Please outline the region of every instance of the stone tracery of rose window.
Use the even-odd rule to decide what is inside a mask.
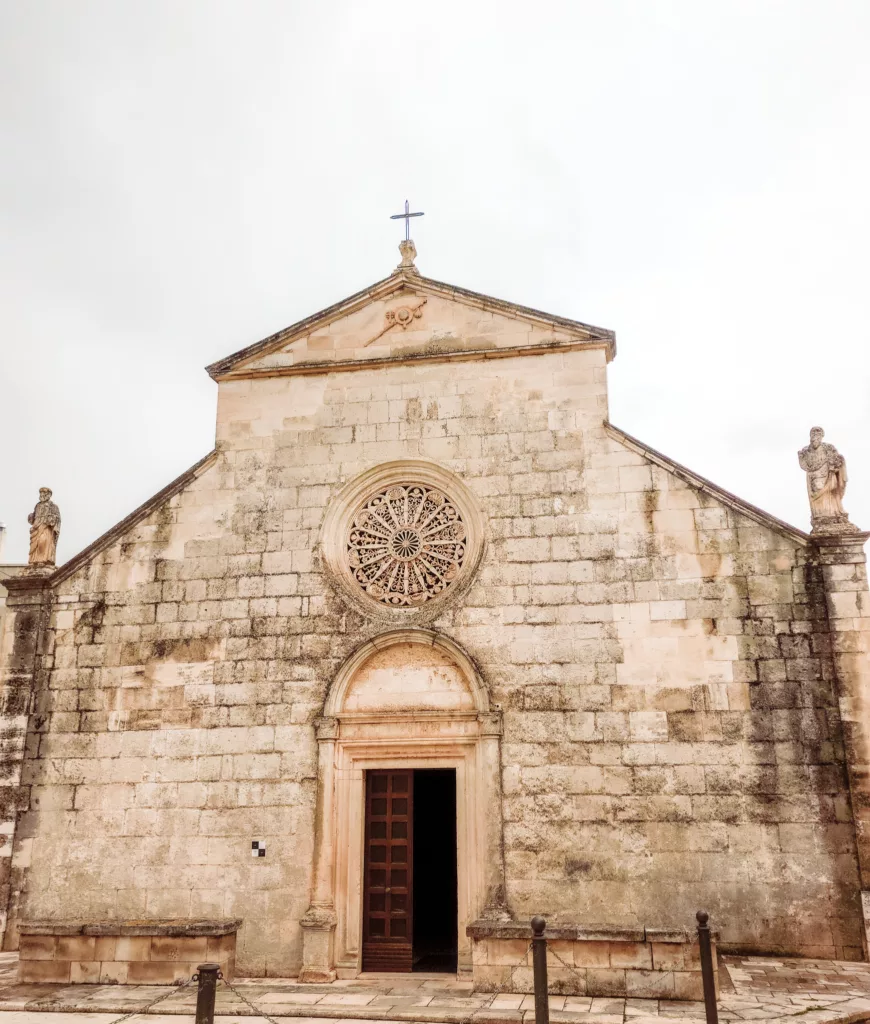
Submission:
[[[348,562],[353,579],[370,597],[388,606],[418,606],[444,592],[457,577],[466,554],[466,528],[458,508],[443,491],[416,484],[388,486],[367,499],[351,521],[347,547]]]

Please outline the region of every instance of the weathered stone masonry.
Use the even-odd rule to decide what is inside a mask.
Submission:
[[[519,920],[537,913],[577,925],[673,928],[690,926],[697,907],[709,909],[727,949],[862,958],[861,891],[869,888],[865,853],[867,600],[861,539],[836,550],[736,499],[607,423],[606,363],[613,353],[612,335],[434,283],[407,270],[211,370],[220,382],[216,451],[166,491],[46,581],[10,582],[13,644],[5,660],[7,835],[15,831],[6,947],[14,947],[16,919],[239,918],[238,974],[293,975],[302,966],[302,920],[312,901],[318,750],[315,728],[341,666],[364,644],[395,628],[425,629],[463,650],[485,687],[499,726],[503,867],[508,911]],[[324,559],[324,525],[341,491],[362,474],[401,460],[426,462],[467,487],[484,533],[479,564],[455,598],[405,615],[349,598]],[[378,334],[387,310],[428,300],[409,328]],[[251,859],[250,840],[266,840],[268,857]],[[471,894],[482,914],[487,893]]]
[[[0,852],[0,916],[5,942],[16,942],[14,929],[7,930],[9,914],[15,919],[18,899],[23,878],[29,862],[32,843],[21,835],[14,845],[15,825],[19,811],[27,807],[27,789],[22,784],[22,769],[28,732],[28,713],[32,706],[32,695],[45,681],[36,675],[44,671],[42,658],[50,620],[52,594],[37,581],[37,587],[21,589],[14,597],[15,613],[3,634],[4,650],[0,650],[0,664],[4,665],[0,685],[0,717],[2,732],[2,762],[0,766],[0,832],[3,842]]]

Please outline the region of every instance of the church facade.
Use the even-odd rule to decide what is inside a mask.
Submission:
[[[419,961],[487,978],[486,936],[503,943],[534,914],[608,934],[692,928],[697,908],[709,910],[725,950],[866,959],[868,619],[863,540],[856,530],[804,534],[647,447],[608,421],[607,365],[615,355],[614,334],[422,277],[406,244],[402,264],[387,279],[209,368],[219,387],[216,448],[189,471],[64,566],[10,580],[4,666],[5,948],[16,948],[21,922],[240,919],[236,972],[324,981],[368,969],[407,970]]]

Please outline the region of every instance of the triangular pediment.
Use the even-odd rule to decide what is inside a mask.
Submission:
[[[542,312],[426,278],[411,270],[399,270],[384,280],[206,368],[215,380],[349,369],[402,360],[466,358],[530,353],[555,348],[586,346],[604,347],[610,360],[615,353],[615,337],[611,331]]]

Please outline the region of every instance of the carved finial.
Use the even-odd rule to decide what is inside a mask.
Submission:
[[[417,251],[413,240],[408,239],[400,242],[399,249],[402,259],[397,269],[408,269],[417,270],[414,263]]]
[[[833,535],[859,532],[857,527],[849,521],[848,515],[842,504],[848,478],[844,459],[833,445],[823,442],[824,431],[821,427],[815,426],[810,429],[810,444],[798,452],[799,464],[806,474],[807,488],[811,512],[812,533]]]
[[[52,492],[50,488],[44,487],[39,489],[39,500],[34,509],[27,517],[30,525],[30,545],[28,563],[28,571],[37,573],[51,571],[55,565],[57,542],[59,535],[61,520],[58,506],[51,501]]]

